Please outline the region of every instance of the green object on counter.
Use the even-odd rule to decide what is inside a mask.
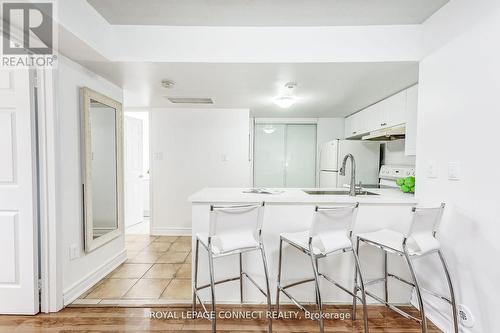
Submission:
[[[400,186],[404,185],[405,179],[403,178],[398,178],[396,182],[397,185]]]
[[[414,186],[410,188],[410,193],[415,193],[415,187]]]
[[[404,193],[409,193],[410,191],[410,187],[406,186],[407,185],[403,185],[402,184],[401,189]]]
[[[411,187],[410,188],[415,186],[415,178],[412,176],[405,178],[404,183],[407,187]]]

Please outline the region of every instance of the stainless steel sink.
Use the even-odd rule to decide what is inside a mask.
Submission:
[[[306,193],[312,195],[349,195],[349,191],[347,190],[302,190]],[[359,192],[357,192],[357,195],[379,195],[376,193],[371,192],[363,190]]]

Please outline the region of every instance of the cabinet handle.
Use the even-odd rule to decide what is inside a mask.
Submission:
[[[356,134],[358,132],[355,131],[353,132],[352,133],[352,134]]]
[[[381,126],[386,126],[388,124],[384,122],[385,123],[381,123]]]

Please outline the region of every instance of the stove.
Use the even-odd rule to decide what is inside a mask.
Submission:
[[[412,176],[415,176],[415,166],[391,165],[382,165],[379,174],[379,185],[381,189],[383,185],[386,188],[397,188],[396,179],[401,178]]]

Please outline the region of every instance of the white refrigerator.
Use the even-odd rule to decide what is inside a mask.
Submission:
[[[351,153],[354,156],[356,164],[356,183],[360,181],[364,184],[378,184],[378,180],[380,161],[380,143],[376,142],[356,140],[334,140],[324,143],[321,147],[320,151],[319,174],[319,182],[321,188],[331,188],[342,187],[346,184],[350,184],[350,161],[347,163],[345,176],[341,176],[339,173],[344,155]]]

